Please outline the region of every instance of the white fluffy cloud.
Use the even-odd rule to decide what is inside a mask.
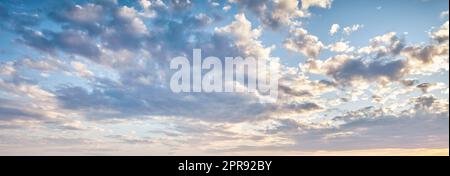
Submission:
[[[340,28],[340,25],[338,24],[333,24],[331,27],[329,32],[331,36],[332,36],[338,32]]]
[[[349,42],[340,41],[338,42],[337,42],[328,46],[328,49],[334,52],[351,52],[355,49],[353,48],[355,47],[349,46]]]
[[[308,33],[309,32],[302,28],[291,29],[290,32],[289,37],[284,41],[284,45],[288,50],[300,53],[310,58],[316,58],[319,56],[320,52],[324,46],[319,40],[316,36],[308,34]]]
[[[331,8],[332,0],[275,0],[263,0],[259,1],[249,0],[230,0],[231,3],[238,3],[238,6],[242,9],[250,10],[257,15],[257,17],[264,25],[269,27],[273,29],[277,29],[284,25],[293,26],[298,25],[298,18],[307,17],[311,15],[308,10],[310,7]]]
[[[446,21],[439,29],[434,32],[433,32],[430,34],[432,38],[433,39],[441,43],[447,41],[448,43],[449,37],[449,21]]]
[[[152,2],[148,0],[140,0],[139,3],[142,7],[143,8],[146,10],[150,8],[152,4]]]
[[[139,17],[138,19],[138,14],[136,10],[132,7],[130,7],[124,6],[117,11],[117,16],[119,20],[122,20],[127,23],[125,24],[127,25],[126,30],[130,33],[138,35],[144,34],[148,34],[147,27],[144,23]]]
[[[244,14],[236,14],[235,17],[235,21],[228,25],[220,28],[216,28],[214,32],[221,34],[229,34],[235,38],[235,43],[239,50],[243,53],[248,56],[252,56],[261,59],[269,59],[271,50],[274,48],[272,47],[265,48],[262,44],[258,39],[262,33],[262,27],[253,28],[251,23]]]
[[[302,7],[303,9],[307,9],[311,7],[329,8],[330,8],[333,1],[334,0],[303,0],[301,1],[302,3]]]
[[[343,28],[343,33],[347,35],[349,35],[354,32],[359,30],[365,26],[360,24],[354,24],[356,25],[348,26]]]

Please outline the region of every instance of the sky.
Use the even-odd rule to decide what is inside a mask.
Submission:
[[[61,1],[1,0],[0,5],[0,155],[449,155],[449,29],[448,0],[186,0],[97,0]],[[272,58],[280,65],[277,102],[263,103],[258,100],[261,94],[244,92],[176,93],[170,89],[170,79],[174,72],[170,67],[171,58],[183,55],[192,61],[192,49],[202,49],[202,56]]]

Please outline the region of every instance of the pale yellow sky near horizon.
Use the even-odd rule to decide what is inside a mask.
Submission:
[[[355,150],[351,150],[329,151],[325,151],[303,152],[299,152],[291,151],[293,152],[285,151],[276,152],[270,151],[266,152],[262,151],[256,151],[241,153],[243,152],[237,153],[229,153],[232,155],[267,155],[271,156],[271,155],[294,156],[449,156],[449,148],[430,149],[424,148],[411,149],[389,148],[379,149]]]

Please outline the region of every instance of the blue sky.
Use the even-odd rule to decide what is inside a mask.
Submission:
[[[0,2],[0,155],[228,155],[232,154],[283,155],[407,155],[412,154],[435,155],[448,155],[448,89],[449,70],[448,63],[448,0],[442,0],[167,0],[147,0],[45,1],[6,0]],[[271,57],[279,58],[281,64],[278,101],[273,103],[258,103],[259,94],[243,93],[174,93],[168,88],[172,72],[169,68],[170,59],[181,55],[190,56],[194,48],[201,48],[205,56],[248,56],[265,59]]]

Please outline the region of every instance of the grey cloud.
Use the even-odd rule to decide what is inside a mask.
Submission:
[[[34,113],[25,111],[21,109],[12,108],[8,107],[0,107],[0,120],[6,120],[25,119],[35,119],[37,120],[42,118],[43,117],[39,114]]]
[[[400,37],[394,32],[390,32],[383,35],[374,37],[374,38],[370,40],[370,46],[368,47],[369,51],[365,54],[374,54],[375,58],[390,57],[397,57],[406,46],[405,39]]]
[[[26,30],[22,35],[20,42],[37,49],[43,51],[56,54],[57,50],[59,49],[66,52],[70,54],[75,54],[89,58],[94,60],[100,56],[101,52],[100,50],[90,37],[84,33],[80,31],[66,31],[59,33],[49,31],[39,32],[30,30]]]
[[[103,45],[114,50],[119,49],[128,49],[132,50],[141,48],[142,42],[146,40],[146,36],[138,35],[145,31],[145,24],[143,24],[137,16],[138,15],[136,11],[133,7],[121,7],[115,6],[113,2],[101,1],[93,3],[87,3],[79,5],[68,3],[60,5],[62,10],[50,12],[49,15],[55,21],[62,24],[63,29],[70,31],[85,31],[87,35],[92,36],[91,40],[95,40],[95,38],[100,38]]]
[[[424,96],[418,97],[412,100],[414,104],[415,109],[422,110],[429,110],[433,105],[436,101],[437,99],[433,96],[426,96],[428,95]]]
[[[376,108],[372,106],[370,106],[356,110],[347,112],[344,114],[340,116],[337,116],[332,119],[334,121],[346,121],[346,122],[358,120],[358,119],[371,118],[384,115],[382,110],[380,109],[376,109]]]
[[[429,83],[423,83],[416,86],[418,88],[424,93],[428,92],[429,88],[430,88],[436,85],[437,84]]]
[[[301,113],[313,111],[322,109],[323,108],[314,103],[308,102],[304,102],[306,103],[295,103],[283,104],[279,110],[279,112],[292,112]]]
[[[16,124],[16,122],[23,122],[16,125],[27,127],[28,122],[33,122],[32,124],[36,125],[36,124],[55,129],[80,130],[83,129],[81,125],[67,115],[65,110],[60,108],[55,102],[53,94],[37,85],[36,81],[32,80],[23,79],[21,73],[16,73],[8,79],[0,78],[0,89],[5,96],[5,98],[0,98],[0,121],[4,124]]]
[[[92,91],[88,91],[80,87],[61,87],[56,93],[58,99],[62,107],[74,110],[81,110],[87,114],[84,115],[92,120],[101,120],[119,118],[141,118],[149,116],[171,116],[217,122],[231,122],[254,121],[263,120],[279,114],[277,113],[302,113],[314,111],[322,109],[319,105],[310,102],[272,104],[263,104],[259,103],[258,98],[249,94],[229,93],[186,93],[176,94],[165,88],[133,82],[127,82],[134,76],[131,76],[122,82],[117,82],[105,79],[98,80]]]
[[[205,94],[176,94],[166,89],[148,86],[135,86],[131,89],[122,86],[118,87],[114,87],[110,84],[108,89],[94,89],[91,93],[80,87],[70,87],[62,88],[57,92],[58,98],[64,108],[78,110],[82,110],[87,113],[86,116],[95,120],[119,118],[136,118],[148,116],[174,116],[194,118],[210,121],[223,121],[236,122],[250,120],[256,120],[260,118],[267,118],[266,113],[270,112],[270,105],[266,105],[257,103],[256,97],[244,96],[233,94]]]
[[[290,96],[301,97],[310,97],[313,95],[310,92],[306,91],[299,91],[295,90],[292,88],[288,86],[282,85],[281,86],[280,84],[279,89],[281,92]]]
[[[336,87],[337,85],[335,82],[327,80],[320,80],[319,83],[326,86],[332,87]]]
[[[110,135],[105,137],[110,138],[118,140],[121,142],[128,144],[153,144],[154,142],[151,138],[143,137],[139,137],[123,135]]]
[[[272,29],[276,29],[280,28],[283,24],[282,19],[279,18],[274,16],[273,13],[274,13],[276,8],[274,3],[270,0],[257,0],[259,1],[251,0],[240,0],[236,1],[238,3],[238,7],[242,10],[248,10],[255,14],[262,24],[271,28]],[[280,9],[281,12],[284,9]]]
[[[405,80],[401,80],[400,82],[405,86],[412,86],[414,85],[419,81],[415,80],[411,80],[407,79]]]
[[[384,35],[378,36],[370,40],[370,46],[361,48],[358,52],[351,55],[336,55],[324,61],[316,60],[308,60],[304,66],[305,70],[314,73],[322,74],[333,78],[336,82],[345,86],[361,83],[357,81],[370,82],[375,82],[384,84],[388,81],[399,82],[407,86],[413,86],[416,82],[412,80],[405,80],[406,75],[415,74],[423,72],[434,72],[440,69],[445,69],[445,67],[441,67],[437,69],[430,68],[436,63],[446,62],[444,57],[448,56],[448,45],[432,43],[426,45],[412,46],[407,46],[404,39],[400,38],[393,32]],[[299,51],[306,52],[305,47],[300,47],[304,49]],[[300,34],[305,33],[300,30]]]
[[[380,81],[381,80],[398,81],[410,72],[410,66],[408,60],[396,58],[405,50],[406,46],[404,39],[397,37],[395,33],[389,33],[370,40],[370,44],[369,51],[355,59],[351,58],[345,59],[328,68],[325,72],[335,80],[342,83],[346,84],[354,80]],[[331,62],[338,59],[330,58]]]
[[[86,116],[93,119],[138,117],[147,116],[178,116],[196,118],[212,121],[229,121],[233,122],[263,118],[267,118],[267,114],[273,106],[256,103],[256,97],[233,94],[185,94],[181,95],[173,93],[166,88],[158,86],[154,84],[168,85],[164,80],[167,70],[168,59],[180,55],[191,55],[193,48],[202,48],[202,55],[207,56],[213,55],[222,58],[229,56],[237,56],[242,55],[233,44],[232,39],[224,35],[206,33],[197,28],[210,23],[211,19],[205,15],[193,14],[187,11],[170,11],[164,8],[157,9],[158,13],[157,19],[152,20],[153,24],[147,34],[138,37],[126,27],[136,20],[131,21],[132,15],[124,16],[117,7],[109,10],[103,10],[104,15],[113,18],[109,21],[99,20],[102,31],[98,38],[90,38],[91,42],[101,40],[95,43],[114,50],[114,51],[124,49],[132,51],[143,49],[150,53],[150,59],[132,59],[126,64],[117,65],[117,70],[121,79],[117,82],[104,79],[95,78],[92,83],[94,87],[92,92],[80,87],[63,86],[56,92],[59,101],[64,108],[75,110],[82,110],[86,112]],[[33,46],[53,52],[59,49],[72,53],[84,54],[92,60],[99,56],[94,52],[80,53],[78,45],[72,47],[56,48],[54,39],[37,35]],[[71,18],[64,17],[65,13],[56,15],[64,15],[59,18],[53,17],[68,26],[64,31],[72,31],[76,34],[82,34],[87,39],[92,36],[91,31],[86,24],[91,24],[91,21],[75,21]],[[144,84],[137,79],[143,77],[149,80],[151,85]],[[45,36],[59,36],[63,33],[48,32]],[[92,11],[96,9],[93,5],[82,5],[82,8],[90,9],[86,6],[91,6]],[[195,42],[190,41],[189,36],[195,36]],[[162,72],[162,80],[155,75]],[[134,11],[131,7],[121,10]],[[87,43],[83,46],[93,46]],[[216,110],[220,112],[212,112],[211,109]],[[154,63],[159,64],[156,68]],[[185,26],[196,26],[191,28]]]
[[[48,111],[36,108],[31,108],[24,104],[4,99],[0,99],[0,129],[19,129],[27,126],[27,124],[13,123],[19,120],[23,122],[30,121],[37,122],[43,126],[49,127],[53,129],[68,130],[85,130],[80,126],[72,125],[73,120],[67,119],[60,117],[56,118],[48,116]]]
[[[398,37],[394,35],[390,40],[389,44],[387,48],[387,51],[388,53],[381,52],[381,51],[377,53],[377,58],[383,57],[387,55],[388,54],[393,55],[391,56],[396,56],[404,49],[406,44],[405,43],[404,39],[398,38]]]
[[[344,60],[342,57],[332,57],[323,63],[324,64],[322,73],[332,77],[335,81],[347,84],[355,80],[374,81],[398,81],[407,86],[411,86],[416,82],[411,80],[404,80],[405,76],[411,73],[421,72],[424,67],[432,65],[434,63],[439,62],[438,58],[448,56],[448,45],[437,44],[433,43],[421,46],[407,46],[404,40],[397,36],[396,33],[391,32],[391,33],[376,37],[370,41],[370,46],[361,49],[359,54],[351,57],[350,56],[346,56]],[[352,57],[358,57],[356,59]]]
[[[81,32],[75,31],[65,31],[65,32],[57,34],[56,34],[52,37],[56,47],[58,47],[64,51],[77,54],[84,56],[88,58],[97,58],[101,53],[101,52],[98,46],[96,46],[95,42],[94,44],[92,39],[90,38],[85,34]]]
[[[152,6],[153,10],[157,11],[158,15],[155,19],[148,19],[144,22],[138,11],[132,7],[119,6],[115,5],[114,1],[97,1],[90,3],[85,3],[77,4],[69,2],[64,2],[54,3],[53,9],[62,9],[58,11],[52,11],[47,15],[54,21],[62,26],[62,31],[52,31],[48,30],[38,31],[29,29],[15,30],[21,36],[19,41],[38,50],[48,53],[56,54],[62,51],[68,54],[74,54],[82,56],[101,64],[105,64],[109,65],[119,59],[111,59],[111,55],[116,55],[116,51],[127,51],[138,53],[138,50],[144,50],[151,53],[151,58],[155,60],[160,64],[167,64],[167,59],[180,55],[189,54],[193,48],[203,48],[205,53],[212,53],[214,52],[223,53],[228,50],[230,54],[237,53],[230,46],[231,39],[204,32],[200,29],[216,20],[214,14],[207,13],[203,14],[194,14],[194,12],[180,9],[182,7],[187,9],[189,5],[188,1],[174,1],[166,2],[168,7],[160,6]],[[1,15],[11,21],[11,17],[8,11],[7,15]],[[111,54],[104,53],[102,49],[107,49],[111,50]],[[191,40],[193,36],[195,40]]]
[[[290,26],[294,26],[298,24],[298,18],[308,17],[311,15],[308,9],[313,6],[323,8],[327,8],[331,7],[332,1],[327,0],[319,1],[295,0],[282,0],[278,1],[270,0],[257,0],[259,1],[251,0],[235,0],[231,2],[237,3],[239,8],[243,11],[248,10],[254,14],[261,24],[271,29],[276,30],[285,25]]]
[[[276,144],[264,147],[241,146],[234,148],[228,151],[265,150],[270,150],[289,151],[293,152],[298,151],[318,151],[323,150],[330,151],[387,148],[444,148],[448,147],[448,124],[449,120],[448,116],[448,112],[432,112],[418,111],[412,114],[392,115],[380,113],[378,109],[374,108],[366,108],[353,112],[348,112],[346,117],[334,118],[340,121],[345,119],[345,123],[338,127],[326,126],[319,128],[310,128],[301,123],[294,120],[288,119],[279,120],[279,125],[272,129],[268,129],[266,133],[274,135],[274,134],[294,140],[295,144],[290,145]]]
[[[422,62],[424,64],[428,64],[432,63],[434,58],[436,58],[436,56],[448,56],[449,51],[448,46],[448,45],[429,45],[425,46],[413,46],[407,47],[402,50],[402,54],[403,54],[410,59]]]
[[[104,22],[106,15],[104,14],[106,9],[103,6],[92,3],[83,5],[65,4],[59,7],[60,10],[48,13],[50,17],[56,21],[62,23],[67,28],[86,29],[91,35],[100,34],[104,30],[104,26],[102,26]]]
[[[19,129],[28,127],[29,124],[25,123],[24,124],[20,123],[14,123],[18,121],[25,122],[37,122],[32,124],[35,126],[38,124],[44,127],[48,127],[52,129],[67,130],[84,130],[85,128],[76,125],[70,124],[74,122],[70,119],[66,119],[66,117],[59,116],[57,118],[49,116],[49,111],[37,108],[30,108],[29,105],[21,103],[13,102],[9,100],[0,99],[0,129]]]
[[[277,120],[278,125],[275,128],[271,129],[266,129],[264,132],[268,134],[286,133],[295,133],[299,131],[302,127],[303,126],[296,121],[292,119],[279,119],[281,120]]]
[[[336,69],[328,70],[327,74],[331,75],[335,80],[346,83],[356,79],[363,79],[372,81],[376,81],[380,78],[386,78],[392,81],[397,80],[401,78],[407,73],[405,69],[407,67],[406,62],[401,60],[390,61],[375,61],[368,63],[366,63],[361,60],[356,59],[348,60]]]

